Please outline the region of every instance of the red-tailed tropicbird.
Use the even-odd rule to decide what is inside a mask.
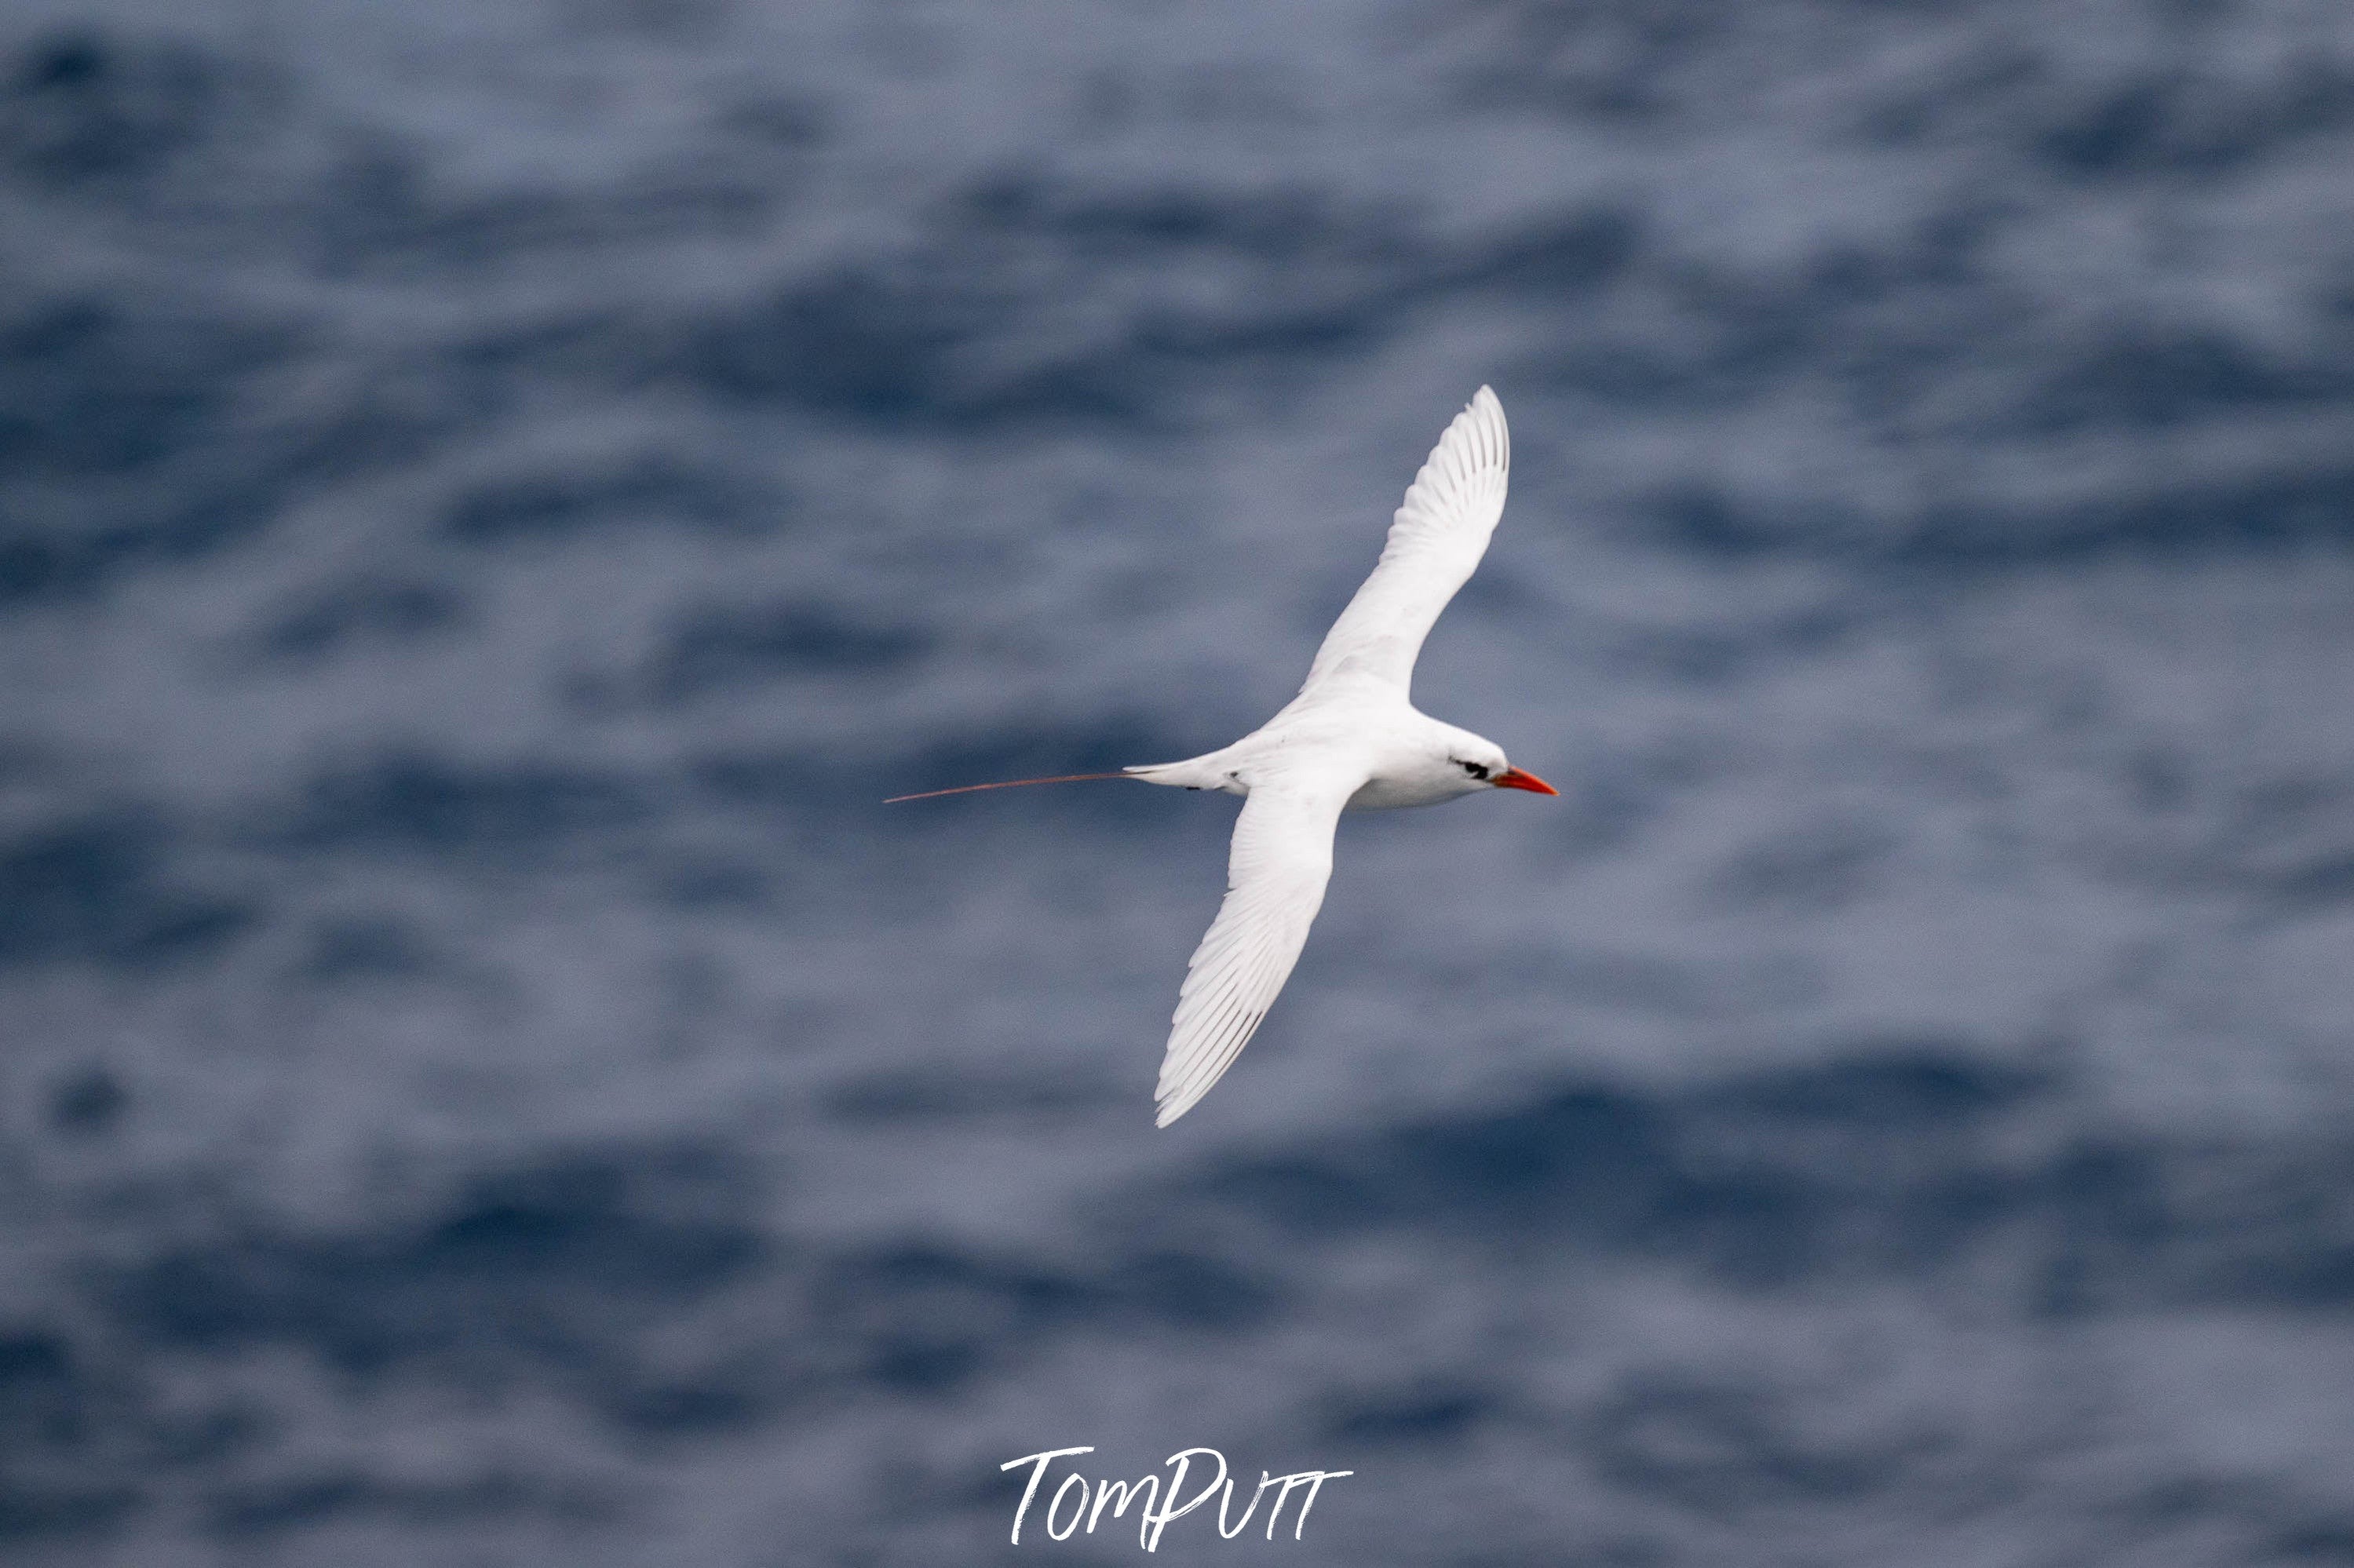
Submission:
[[[1494,392],[1484,385],[1440,438],[1395,513],[1380,561],[1324,639],[1299,693],[1264,726],[1222,749],[1184,760],[1095,774],[964,787],[896,798],[904,800],[1023,784],[1122,778],[1245,797],[1232,841],[1226,896],[1188,965],[1157,1086],[1157,1125],[1166,1127],[1194,1106],[1225,1072],[1255,1032],[1296,964],[1329,882],[1337,818],[1342,810],[1422,806],[1494,788],[1558,794],[1540,778],[1511,766],[1495,742],[1420,714],[1408,698],[1413,665],[1432,624],[1479,563],[1506,503],[1510,456],[1507,421]]]

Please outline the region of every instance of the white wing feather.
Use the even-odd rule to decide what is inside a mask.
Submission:
[[[1156,1089],[1158,1126],[1166,1127],[1196,1104],[1227,1069],[1258,1026],[1298,960],[1330,879],[1335,826],[1342,806],[1360,780],[1277,779],[1254,785],[1237,819],[1230,854],[1228,889],[1219,913],[1190,960]]]
[[[1420,648],[1438,616],[1482,559],[1505,503],[1510,466],[1509,429],[1500,403],[1490,388],[1483,385],[1436,445],[1397,510],[1378,565],[1352,599],[1320,645],[1302,691],[1343,673],[1363,673],[1405,691]]]

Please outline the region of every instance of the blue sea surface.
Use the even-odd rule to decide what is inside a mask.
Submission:
[[[1221,0],[1101,7],[928,0],[10,0],[0,19],[0,1562],[60,1568],[1115,1563],[1133,1527],[1011,1543],[1021,1455],[1089,1444],[1084,1473],[1131,1479],[1205,1445],[1243,1475],[1338,1469],[1298,1540],[1169,1525],[1171,1563],[1809,1568],[2196,1568],[2354,1561],[2354,10],[2325,1]],[[1150,1091],[1182,964],[1218,902],[1232,801],[1104,783],[884,806],[886,795],[1194,755],[1254,726],[1291,694],[1437,432],[1483,381],[1512,419],[1515,492],[1488,560],[1431,639],[1415,694],[1563,789],[1351,819],[1309,951],[1261,1035],[1201,1107],[1156,1133]]]

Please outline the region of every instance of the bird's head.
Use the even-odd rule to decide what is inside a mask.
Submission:
[[[1559,792],[1537,776],[1511,767],[1500,747],[1468,732],[1457,732],[1447,747],[1446,765],[1462,775],[1465,793],[1481,787],[1522,789],[1552,797]]]

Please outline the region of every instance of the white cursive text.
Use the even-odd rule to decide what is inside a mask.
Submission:
[[[1324,1481],[1352,1475],[1352,1471],[1306,1470],[1278,1477],[1264,1472],[1240,1518],[1229,1525],[1228,1517],[1235,1489],[1224,1456],[1214,1448],[1192,1447],[1172,1455],[1163,1464],[1174,1467],[1164,1487],[1158,1475],[1148,1475],[1132,1483],[1106,1479],[1092,1483],[1074,1469],[1055,1489],[1044,1511],[1044,1528],[1051,1540],[1066,1541],[1084,1525],[1087,1533],[1094,1534],[1108,1508],[1113,1520],[1120,1520],[1133,1502],[1138,1508],[1139,1545],[1148,1552],[1155,1552],[1167,1523],[1202,1508],[1213,1496],[1218,1497],[1217,1528],[1223,1539],[1233,1540],[1248,1527],[1262,1496],[1271,1487],[1279,1487],[1267,1521],[1266,1538],[1272,1541],[1282,1509],[1296,1489],[1306,1488],[1294,1519],[1294,1540],[1299,1540],[1310,1510]],[[1012,1542],[1019,1545],[1023,1523],[1053,1461],[1094,1452],[1091,1446],[1041,1451],[1005,1462],[1000,1470],[1033,1466],[1013,1519]],[[1215,1472],[1189,1500],[1178,1501],[1195,1459],[1214,1463]]]

